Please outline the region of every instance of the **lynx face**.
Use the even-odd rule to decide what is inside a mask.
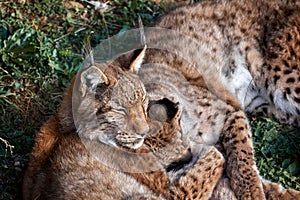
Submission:
[[[146,111],[148,102],[147,99],[146,92],[143,85],[135,74],[126,73],[122,76],[113,88],[108,88],[110,97],[110,99],[107,103],[107,110],[102,110],[103,107],[98,108],[96,115],[99,120],[106,119],[107,122],[110,128],[114,128],[112,129],[110,141],[116,144],[126,147],[135,149],[141,146],[144,140],[145,134],[147,134],[149,130]]]
[[[80,73],[74,92],[73,105],[74,120],[80,137],[83,137],[92,140],[96,140],[112,146],[120,146],[135,149],[142,145],[146,134],[150,131],[147,119],[147,109],[148,101],[146,91],[142,83],[136,74],[143,58],[145,50],[143,50],[131,64],[129,67],[123,66],[115,62],[107,66],[103,64],[95,64],[87,68]]]

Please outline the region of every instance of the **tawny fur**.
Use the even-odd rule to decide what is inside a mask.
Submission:
[[[177,9],[159,20],[156,26],[173,29],[191,37],[197,41],[199,49],[206,57],[199,57],[193,48],[186,44],[175,47],[186,54],[180,55],[149,48],[146,53],[144,63],[159,63],[176,70],[195,88],[191,90],[196,94],[189,94],[197,103],[195,110],[199,111],[197,130],[205,144],[213,145],[218,139],[226,159],[226,170],[229,180],[222,178],[211,197],[216,199],[223,195],[233,198],[233,194],[239,199],[265,199],[272,199],[281,198],[286,199],[299,198],[299,192],[292,190],[281,190],[279,186],[275,184],[261,181],[255,166],[251,136],[251,132],[244,111],[254,114],[270,116],[282,122],[299,126],[300,105],[299,64],[300,56],[299,43],[300,5],[298,1],[252,1],[242,2],[237,0],[225,1],[209,1],[198,4]],[[31,159],[24,181],[24,195],[25,199],[42,196],[44,191],[50,193],[48,185],[57,186],[56,177],[65,176],[69,177],[64,184],[77,182],[63,170],[66,166],[79,167],[77,174],[85,180],[83,171],[89,172],[90,177],[96,177],[94,162],[91,158],[81,169],[77,163],[72,161],[74,156],[81,152],[83,157],[88,157],[74,135],[75,130],[70,100],[69,103],[63,103],[60,111],[42,129],[36,140]],[[137,195],[129,197],[135,199],[157,199],[157,192],[153,185],[152,178],[145,182],[138,182],[139,177],[123,176],[130,184],[138,184]],[[72,191],[83,192],[75,195],[87,198],[86,190],[75,189],[68,185],[60,185],[71,193],[64,194],[58,190],[59,195],[72,195]],[[157,93],[161,98],[166,97],[173,99],[166,92],[158,91],[145,84],[147,92]],[[150,44],[156,44],[156,35],[150,35],[146,33],[147,39]],[[99,188],[89,187],[79,184],[78,188],[99,191]],[[64,173],[53,175],[55,166]],[[214,185],[206,184],[205,187],[212,189]],[[73,153],[65,155],[63,149]],[[115,195],[124,196],[119,190]],[[102,174],[111,174],[105,169]],[[49,167],[49,162],[53,162],[53,168]],[[128,193],[132,192],[130,188],[125,189]],[[139,75],[143,76],[143,66]],[[110,175],[112,182],[115,174]],[[66,95],[70,97],[70,88]],[[167,177],[164,183],[168,182],[170,177]],[[183,109],[189,107],[183,104]],[[28,191],[32,191],[33,196],[30,195]],[[187,109],[186,113],[193,112]]]
[[[212,147],[202,148],[193,146],[186,140],[186,136],[181,129],[180,125],[181,113],[179,107],[175,115],[167,116],[167,121],[162,124],[161,130],[157,133],[153,132],[145,138],[144,145],[138,148],[128,149],[126,145],[118,147],[109,145],[109,141],[100,142],[97,138],[89,139],[89,126],[80,139],[74,129],[74,122],[69,112],[64,112],[64,108],[70,109],[72,100],[72,93],[80,88],[73,89],[75,83],[74,79],[71,86],[66,91],[62,105],[57,115],[53,116],[43,127],[37,137],[34,149],[30,159],[30,163],[24,179],[23,192],[24,199],[134,199],[140,198],[171,199],[205,199],[209,198],[223,171],[224,158],[216,148]],[[185,157],[192,148],[190,163],[181,169],[165,171],[169,165]],[[148,171],[135,171],[132,164],[141,161],[137,159],[142,159],[142,163],[137,167],[144,168]],[[142,157],[125,153],[126,151],[137,153],[149,153]],[[118,77],[111,77],[107,74],[109,82],[118,81]],[[79,105],[92,110],[93,106],[88,106],[83,102]],[[142,95],[135,98],[130,98],[132,103],[133,99],[142,101]],[[102,135],[106,133],[99,125]],[[124,72],[124,74],[130,77],[130,72]],[[147,123],[151,124],[151,119],[147,119]],[[136,92],[140,87],[133,87]],[[208,188],[201,185],[212,185]],[[100,103],[103,99],[95,100]],[[135,81],[134,77],[129,81]],[[100,112],[98,116],[105,113]]]

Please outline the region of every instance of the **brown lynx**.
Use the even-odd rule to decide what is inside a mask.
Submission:
[[[79,80],[84,83],[79,89],[79,93],[88,98],[84,99],[78,107],[82,121],[78,121],[77,125],[81,123],[81,139],[77,136],[72,116],[71,100],[74,80],[66,92],[65,97],[58,115],[52,117],[45,125],[37,137],[30,164],[24,180],[24,199],[166,199],[208,199],[212,194],[212,199],[236,199],[227,182],[223,183],[226,179],[219,181],[223,170],[224,158],[214,147],[204,144],[212,138],[219,138],[213,132],[218,126],[201,127],[204,134],[198,135],[190,141],[188,137],[192,138],[193,129],[184,129],[189,131],[183,133],[181,123],[187,123],[183,120],[194,118],[192,111],[196,108],[188,109],[178,93],[169,93],[163,89],[165,80],[175,85],[174,81],[184,83],[184,78],[174,70],[166,70],[160,66],[143,66],[140,72],[146,74],[159,70],[165,74],[164,81],[159,81],[161,74],[156,76],[156,85],[148,86],[146,77],[140,76],[149,92],[147,97],[142,84],[133,76],[124,71],[117,65],[107,68],[103,74],[100,70],[101,66],[97,64],[81,73]],[[120,78],[116,73],[121,73],[129,78],[122,86],[131,85],[136,97],[128,101],[119,101],[127,108],[122,110],[128,113],[129,103],[146,101],[149,97],[149,103],[144,102],[142,106],[143,113],[147,110],[144,121],[150,130],[161,130],[147,133],[144,138],[132,133],[139,133],[135,131],[125,137],[128,130],[145,130],[137,128],[140,124],[126,123],[126,132],[119,132],[115,122],[109,121],[109,112],[120,111],[121,107],[111,102],[116,99],[110,98],[109,86],[102,85],[106,81],[118,88]],[[220,117],[214,119],[216,123],[223,120],[227,111],[231,111],[232,107],[217,99],[205,89],[190,89],[179,84],[178,91],[189,93],[189,98],[197,97],[199,111],[204,110],[209,114],[219,113]],[[141,161],[135,156],[127,156],[124,152],[113,149],[107,151],[111,146],[142,153],[153,152],[142,159],[141,165],[131,166],[129,170],[127,163]],[[100,120],[98,126],[89,126],[89,116],[91,109],[96,107],[92,104],[96,102],[97,118]],[[133,167],[148,167],[154,171],[139,173],[134,173]],[[94,87],[96,100],[90,102],[92,92]],[[115,129],[103,128],[103,124]],[[105,163],[111,154],[113,157]],[[195,125],[199,120],[192,120]],[[102,79],[98,83],[96,79]],[[104,103],[100,101],[110,100]],[[81,110],[80,106],[86,106]],[[95,137],[97,130],[99,135]],[[122,134],[119,140],[118,134]],[[267,191],[273,191],[269,187]],[[285,195],[284,191],[279,194]],[[93,83],[97,84],[95,89]],[[211,106],[207,104],[214,102]],[[154,125],[164,123],[160,126]],[[175,74],[176,79],[172,80]],[[105,118],[100,115],[107,115]],[[206,119],[200,123],[205,123]]]
[[[191,114],[190,111],[179,108],[182,104],[174,103],[168,99],[179,100],[180,94],[172,93],[162,90],[164,87],[148,87],[150,101],[147,112],[152,122],[167,122],[161,127],[159,132],[155,132],[145,137],[144,144],[140,148],[136,148],[136,142],[130,143],[133,151],[140,152],[152,151],[154,156],[146,157],[150,160],[144,160],[141,167],[146,166],[159,162],[162,166],[153,172],[139,173],[122,173],[123,168],[118,169],[116,165],[109,166],[101,159],[107,159],[106,151],[109,146],[103,143],[95,142],[90,139],[79,138],[74,132],[74,123],[69,115],[70,109],[73,84],[66,92],[62,106],[57,116],[53,116],[45,125],[37,137],[31,160],[24,182],[24,199],[100,199],[208,199],[212,194],[212,199],[237,199],[225,179],[219,181],[222,173],[224,160],[221,154],[213,147],[204,147],[201,143],[195,146],[190,150],[190,142],[187,137],[187,133],[183,133],[181,129],[182,117]],[[203,89],[201,93],[208,96],[203,98],[197,93],[189,92],[198,97],[201,105],[211,101],[208,97],[213,96]],[[118,151],[112,150],[114,157],[120,159],[118,163],[128,162],[126,154]],[[145,73],[154,70],[166,71],[162,68],[144,66],[141,73]],[[172,78],[172,74],[176,76],[178,81],[184,81],[176,71],[169,71],[167,77]],[[223,101],[213,101],[221,108],[226,105]],[[89,150],[91,144],[101,162]],[[98,70],[92,67],[90,72],[103,76]],[[128,148],[128,143],[121,140],[118,144]],[[103,109],[109,104],[105,103],[97,108]],[[92,76],[84,71],[83,78]],[[178,91],[183,91],[187,89],[181,85]],[[79,91],[87,94],[87,87]],[[276,191],[277,195],[286,193]],[[217,107],[206,110],[211,112]],[[137,98],[143,100],[143,94]],[[161,82],[157,82],[158,85],[164,86]],[[112,131],[104,134],[114,134]],[[107,80],[114,80],[112,76]],[[130,84],[135,80],[130,79]],[[87,108],[92,109],[91,104]],[[272,191],[269,187],[266,191]],[[101,100],[105,100],[103,95]],[[102,103],[98,99],[97,103]],[[107,114],[107,112],[97,114]],[[113,164],[119,160],[114,160]]]
[[[148,106],[146,94],[143,86],[132,72],[126,72],[120,66],[114,64],[106,69],[104,74],[101,70],[101,66],[96,64],[81,73],[80,80],[79,92],[84,98],[76,108],[81,119],[77,122],[79,138],[71,128],[73,121],[68,112],[63,112],[64,108],[71,109],[70,88],[67,90],[62,107],[57,116],[53,116],[42,129],[36,140],[31,159],[24,181],[24,199],[142,199],[146,198],[157,199],[208,199],[222,174],[223,170],[224,159],[222,155],[216,148],[202,145],[192,145],[181,129],[180,124],[181,115],[180,106],[166,99],[149,104],[149,119],[145,112]],[[94,112],[88,112],[96,108],[97,126],[93,126],[91,117]],[[178,162],[186,162],[183,167],[175,170],[172,165]],[[121,120],[126,120],[126,114],[130,115],[123,132]],[[111,92],[121,92],[119,99],[114,99]],[[140,104],[140,114],[129,109],[138,109]],[[95,99],[91,101],[93,94],[92,89],[95,89]],[[135,114],[139,116],[139,122],[134,118]],[[122,84],[122,78],[127,79]],[[125,88],[127,91],[118,91]],[[133,154],[129,152],[142,154]]]

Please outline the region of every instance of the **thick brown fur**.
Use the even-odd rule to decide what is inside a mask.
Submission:
[[[181,169],[174,171],[167,172],[166,169],[171,163],[179,160],[186,155],[191,147],[189,143],[181,139],[185,138],[181,129],[179,122],[181,115],[179,111],[173,116],[165,122],[160,132],[145,138],[145,144],[139,148],[135,149],[126,149],[136,153],[146,153],[153,152],[154,154],[148,154],[139,166],[140,167],[151,168],[154,164],[154,171],[135,172],[132,165],[126,165],[126,162],[130,163],[131,159],[138,158],[134,156],[124,157],[126,148],[120,149],[111,147],[106,144],[88,139],[84,137],[80,138],[76,133],[71,106],[74,89],[75,79],[73,79],[70,86],[66,91],[62,105],[58,113],[49,120],[42,128],[36,139],[34,148],[30,158],[30,163],[24,178],[23,193],[24,199],[137,199],[144,198],[167,199],[205,199],[209,198],[223,171],[224,159],[218,150],[214,147],[202,148],[194,148],[188,165]],[[108,156],[106,151],[110,150],[112,157]],[[110,165],[105,162],[107,160],[115,165]],[[140,160],[132,160],[136,163]],[[167,149],[170,153],[165,153]],[[173,151],[177,148],[178,152]],[[209,187],[202,187],[206,185]]]

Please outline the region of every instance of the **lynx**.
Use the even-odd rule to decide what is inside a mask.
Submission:
[[[111,65],[102,73],[101,65],[95,64],[93,66],[82,72],[80,77],[79,94],[83,97],[77,110],[81,120],[73,118],[78,121],[76,130],[69,110],[71,106],[71,87],[67,90],[62,106],[58,114],[50,119],[42,129],[36,140],[31,159],[24,181],[23,193],[25,199],[160,199],[208,199],[222,174],[223,170],[224,159],[222,155],[215,147],[202,145],[192,144],[182,130],[180,125],[181,113],[180,105],[167,99],[155,101],[148,105],[146,93],[143,85],[131,71],[126,71],[116,64]],[[98,120],[96,126],[90,123],[95,112]],[[177,169],[175,163],[184,163],[185,165]],[[113,97],[113,92],[117,92],[118,100]],[[144,51],[137,59],[142,59]],[[122,128],[122,120],[127,121]],[[137,111],[129,109],[141,109]],[[72,84],[76,85],[75,79]],[[129,119],[125,118],[129,114]],[[93,108],[97,109],[90,112]]]
[[[218,139],[218,129],[222,129],[221,126],[203,126],[208,118],[195,120],[195,111],[205,111],[208,117],[217,113],[220,117],[215,117],[212,122],[219,123],[224,120],[229,111],[236,111],[233,107],[218,99],[205,88],[187,87],[184,77],[175,70],[168,70],[161,66],[142,66],[139,72],[144,84],[132,74],[119,67],[125,64],[115,64],[102,72],[102,65],[95,64],[81,73],[79,77],[80,83],[78,92],[79,98],[84,97],[77,106],[80,118],[75,128],[72,113],[72,93],[77,91],[72,89],[76,84],[74,79],[65,94],[64,100],[58,114],[54,116],[46,123],[37,137],[31,157],[31,161],[24,179],[23,193],[25,199],[173,199],[234,199],[239,198],[239,194],[235,195],[226,181],[228,179],[220,179],[224,168],[224,157],[216,148],[209,144]],[[112,112],[128,112],[131,107],[127,104],[139,102],[141,106],[141,112],[145,113],[140,118],[141,126],[148,126],[147,130],[143,127],[130,121],[133,117],[125,124],[125,132],[117,130],[122,123],[118,123],[122,117],[117,118],[118,114],[108,114]],[[133,86],[128,90],[133,91],[130,101],[112,98],[113,91],[118,92],[116,88],[109,88],[110,84],[116,87],[124,87]],[[188,94],[188,98],[183,99],[180,94],[175,92],[171,93],[165,88],[165,81],[177,87],[178,91]],[[156,78],[153,74],[156,84],[150,84],[144,75],[156,72]],[[278,195],[287,196],[285,191],[274,191],[270,186],[266,191]],[[152,153],[140,158],[134,155],[123,153],[127,151],[138,153]],[[189,109],[188,104],[192,100],[197,100],[196,107]],[[94,113],[96,113],[98,125],[88,124],[93,121]],[[191,120],[191,124],[186,127],[181,125]],[[264,197],[259,193],[255,193],[254,198]],[[125,94],[122,90],[119,98],[128,93],[127,88]],[[149,167],[150,171],[134,171],[145,169]],[[128,78],[121,85],[122,78]],[[245,143],[243,147],[245,150],[249,143]],[[102,127],[103,123],[108,127]],[[132,164],[141,161],[140,164]],[[200,135],[198,130],[203,131]],[[195,132],[195,127],[199,129]]]

